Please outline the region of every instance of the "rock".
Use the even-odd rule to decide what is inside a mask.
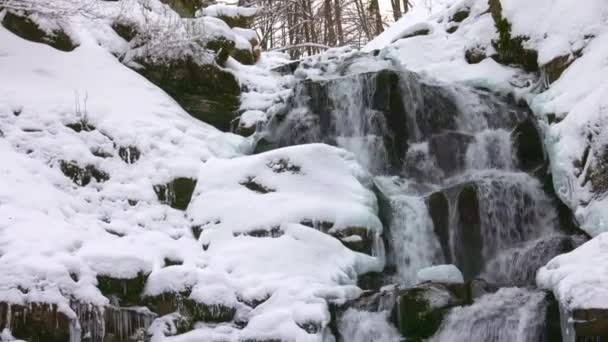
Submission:
[[[138,32],[137,28],[134,24],[123,22],[117,21],[112,24],[112,29],[121,37],[126,41],[129,42],[135,38],[137,36]]]
[[[154,186],[154,190],[159,201],[170,206],[175,209],[182,210],[186,210],[189,204],[196,186],[197,180],[195,179],[180,177],[166,184]]]
[[[424,268],[418,271],[416,278],[417,278],[417,283],[433,282],[437,283],[458,284],[464,284],[464,280],[461,271],[455,266],[450,264],[448,265],[438,265]]]
[[[268,188],[265,186],[256,181],[255,178],[249,177],[247,180],[241,183],[240,184],[252,191],[255,192],[262,194],[270,193],[271,192],[275,192],[275,190]]]
[[[45,303],[30,303],[23,305],[0,302],[0,331],[6,328],[10,329],[12,336],[21,340],[47,342],[65,342],[70,340],[70,328],[72,323],[67,315],[58,310],[57,305]]]
[[[60,164],[60,170],[69,178],[76,184],[80,186],[84,186],[88,185],[91,181],[93,179],[100,183],[106,181],[110,178],[108,174],[98,169],[93,165],[90,164],[85,166],[84,168],[78,166],[75,161],[68,162],[61,159]]]
[[[518,162],[518,167],[525,171],[532,171],[541,167],[546,163],[545,153],[541,134],[534,118],[529,118],[517,125],[512,134]]]
[[[82,119],[76,122],[69,124],[65,126],[73,130],[78,133],[83,132],[81,131],[90,132],[96,129],[86,118],[82,118]]]
[[[240,28],[249,28],[252,26],[253,22],[253,17],[249,16],[243,16],[239,15],[235,16],[220,15],[216,17],[222,20],[223,21],[231,28],[239,27]]]
[[[545,76],[548,84],[551,84],[560,78],[561,74],[574,62],[576,58],[569,54],[566,55],[558,56],[553,59],[540,67],[541,71]]]
[[[239,105],[240,87],[238,82],[233,74],[214,65],[208,64],[200,65],[191,58],[164,63],[155,63],[139,61],[145,68],[137,70],[142,75],[165,91],[177,101],[190,115],[223,131],[228,131]]]
[[[426,201],[430,216],[433,222],[433,226],[435,234],[439,240],[442,248],[444,259],[447,262],[451,262],[452,256],[450,245],[450,222],[449,201],[443,192],[436,192],[429,196]]]
[[[393,310],[392,317],[396,327],[407,340],[412,339],[423,339],[431,337],[437,330],[441,324],[444,316],[450,308],[457,306],[463,305],[467,302],[466,293],[466,286],[459,284],[425,283],[412,288],[399,291],[397,298],[396,304]]]
[[[206,47],[216,53],[216,59],[215,57],[216,62],[220,65],[224,65],[228,57],[232,54],[235,47],[235,43],[233,40],[229,40],[224,37],[218,37],[207,42]]]
[[[139,160],[141,154],[138,148],[134,146],[121,146],[119,149],[119,155],[122,160],[126,163],[128,164],[132,164]]]
[[[512,64],[520,66],[525,70],[529,72],[535,72],[539,70],[538,61],[538,53],[533,50],[524,48],[523,43],[530,38],[523,36],[513,37],[511,33],[511,24],[507,19],[502,17],[502,6],[499,0],[489,0],[490,11],[494,20],[499,37],[497,40],[491,41],[497,53],[493,58],[499,63],[504,64]]]
[[[454,131],[448,131],[443,133],[432,135],[429,139],[429,154],[433,156],[438,167],[443,171],[446,176],[450,176],[460,172],[466,167],[466,156],[469,146],[475,139],[474,137],[468,134]]]
[[[108,306],[104,308],[104,342],[135,342],[142,341],[145,336],[146,330],[157,316],[145,307],[122,307]]]
[[[451,16],[450,21],[459,23],[463,21],[467,18],[468,18],[470,13],[470,9],[468,8],[463,8],[459,10]]]
[[[199,321],[210,323],[228,322],[232,320],[236,313],[236,308],[218,304],[209,304],[200,303],[189,298],[189,291],[181,293],[163,293],[159,295],[146,297],[144,300],[152,311],[162,316],[175,312],[178,312],[187,318],[192,323]]]
[[[334,231],[330,231],[330,234],[342,242],[343,245],[354,251],[371,255],[373,246],[374,237],[372,232],[367,228],[365,227],[349,227],[341,229]]]
[[[430,30],[426,28],[418,30],[417,30],[411,33],[409,33],[397,39],[405,39],[417,36],[426,35],[430,34]]]
[[[280,74],[283,75],[293,74],[300,64],[299,60],[295,61],[290,62],[271,69],[271,70]]]
[[[105,275],[98,275],[97,278],[98,285],[97,286],[103,295],[112,299],[116,299],[121,306],[140,305],[141,301],[141,296],[143,292],[145,284],[148,274],[141,272],[134,277],[130,278],[121,278]]]
[[[583,309],[574,309],[572,313],[573,325],[578,342],[580,337],[599,339],[599,338],[608,336],[608,309],[604,308],[587,308]]]
[[[234,49],[231,53],[230,55],[235,59],[242,64],[247,65],[253,65],[256,61],[256,57],[253,52],[253,50],[247,49]]]
[[[485,51],[486,50],[479,47],[472,47],[474,48],[467,49],[465,52],[465,60],[470,64],[477,64],[487,58]]]
[[[63,30],[59,29],[54,30],[51,32],[46,32],[35,22],[26,16],[21,16],[7,10],[1,23],[5,28],[24,39],[49,45],[59,50],[68,52],[73,50],[77,47],[71,39]]]
[[[484,261],[482,252],[483,246],[483,239],[481,229],[481,220],[479,210],[479,203],[477,195],[477,189],[475,185],[470,184],[463,187],[458,196],[457,204],[458,216],[458,221],[456,237],[458,241],[457,245],[460,247],[455,250],[456,263],[462,271],[465,279],[471,279],[481,271]]]
[[[168,5],[183,18],[194,18],[197,11],[202,8],[205,1],[203,0],[160,0],[164,3]]]

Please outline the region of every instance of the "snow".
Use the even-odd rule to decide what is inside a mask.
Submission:
[[[455,266],[450,264],[451,265],[438,265],[425,268],[418,271],[417,276],[417,283],[429,282],[456,283],[463,284],[464,280],[462,274],[459,269]]]
[[[382,270],[383,254],[371,256],[351,251],[332,235],[348,227],[365,227],[376,240],[382,229],[369,176],[347,151],[323,145],[296,146],[253,156],[242,156],[250,149],[250,140],[218,130],[189,116],[172,98],[119,61],[112,53],[131,47],[107,27],[105,20],[95,22],[76,17],[67,21],[74,39],[81,45],[69,53],[20,39],[0,26],[0,156],[0,274],[0,301],[23,304],[39,301],[57,304],[70,317],[77,317],[69,306],[71,299],[101,307],[109,303],[97,288],[97,275],[125,278],[149,273],[144,294],[152,296],[164,293],[188,291],[191,299],[203,303],[236,307],[238,316],[250,321],[243,330],[224,324],[209,326],[199,323],[195,331],[165,339],[162,329],[155,329],[154,341],[216,338],[222,336],[235,342],[248,338],[273,338],[289,341],[317,341],[329,332],[329,302],[342,303],[355,298],[362,292],[356,285],[357,275]],[[230,58],[227,65],[251,91],[244,96],[245,122],[264,119],[253,107],[265,110],[280,103],[290,92],[287,81],[259,67],[241,65]],[[191,205],[185,213],[158,202],[152,186],[166,183],[179,176],[199,179]],[[60,172],[61,160],[73,161],[81,167],[90,165],[109,174],[109,180],[78,186]],[[136,147],[141,153],[140,159],[129,165],[118,156],[119,147]],[[332,222],[336,225],[326,233],[300,224],[303,219]],[[251,178],[276,192],[261,195],[239,184]],[[261,237],[244,234],[256,229],[279,227],[280,236]],[[65,125],[85,120],[95,129],[77,132]],[[309,334],[299,326],[311,322],[321,327],[317,334]],[[192,236],[192,225],[204,225],[199,241]],[[202,17],[197,22],[223,27],[217,19]],[[183,261],[181,265],[165,266],[165,259]],[[243,302],[263,301],[254,309]],[[145,52],[154,58],[155,49]]]
[[[573,251],[556,257],[538,271],[537,276],[537,284],[542,288],[552,290],[560,302],[568,310],[583,308],[608,308],[608,233],[602,233]]]
[[[230,5],[220,3],[218,4],[210,5],[202,10],[203,15],[215,17],[223,17],[221,16],[230,17],[250,17],[254,16],[257,12],[259,8],[253,7],[242,7]]]

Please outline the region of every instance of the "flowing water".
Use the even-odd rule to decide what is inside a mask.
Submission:
[[[515,103],[513,99],[475,88],[442,84],[399,68],[374,72],[336,75],[326,78],[298,82],[286,116],[270,123],[267,134],[277,146],[314,142],[325,142],[349,150],[375,176],[377,189],[386,200],[390,213],[385,218],[386,264],[396,269],[384,282],[408,286],[415,285],[416,275],[420,269],[436,264],[453,263],[462,271],[466,280],[482,277],[505,288],[477,299],[473,305],[452,310],[436,335],[433,341],[543,341],[542,322],[538,319],[546,306],[545,293],[511,286],[533,286],[535,271],[554,256],[568,251],[581,243],[561,233],[555,204],[537,177],[518,168],[530,161],[518,159],[517,128],[532,116],[529,109]],[[349,309],[340,317],[338,326],[343,341],[361,342],[398,340],[385,312]]]

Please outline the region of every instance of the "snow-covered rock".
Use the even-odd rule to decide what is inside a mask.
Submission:
[[[417,274],[417,283],[431,282],[448,283],[456,283],[463,284],[464,280],[461,272],[456,266],[452,265],[437,265],[421,269]]]

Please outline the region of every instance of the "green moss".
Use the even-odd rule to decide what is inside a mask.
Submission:
[[[502,17],[502,8],[499,0],[490,0],[489,4],[491,12],[495,22],[495,26],[498,33],[498,39],[493,41],[492,43],[497,53],[493,58],[498,62],[502,64],[510,64],[517,65],[529,72],[535,72],[539,70],[538,63],[538,53],[534,50],[524,48],[524,43],[530,38],[523,36],[519,36],[513,37],[511,33],[511,24],[507,19]]]
[[[164,64],[159,63],[155,64],[138,61],[145,67],[138,72],[172,96],[180,105],[194,117],[214,126],[223,131],[228,131],[239,105],[240,87],[238,82],[233,74],[211,64],[199,64],[189,57],[188,58]]]
[[[228,322],[232,320],[236,312],[236,308],[232,307],[228,307],[220,304],[209,305],[197,302],[191,299],[184,299],[183,304],[186,311],[193,321],[200,321],[210,323]]]
[[[417,30],[411,33],[407,34],[400,38],[398,39],[405,39],[417,36],[426,35],[430,34],[430,30],[425,28],[426,29],[423,29]]]
[[[235,46],[235,42],[222,37],[208,41],[205,47],[209,49],[216,53],[216,62],[220,65],[224,65],[227,59],[233,52]]]
[[[234,51],[233,49],[231,56],[241,63],[242,64],[249,65],[253,65],[255,62],[255,57],[251,50],[247,49],[235,49]]]
[[[111,276],[101,275],[97,276],[98,287],[102,294],[107,297],[114,297],[118,299],[121,306],[138,305],[141,303],[141,298],[148,275],[147,273],[139,272],[134,278],[116,278]]]
[[[61,30],[55,30],[50,33],[48,33],[43,30],[33,21],[26,16],[20,16],[8,11],[7,11],[2,21],[3,26],[10,31],[24,39],[49,45],[59,50],[68,52],[74,50],[76,46],[65,32]]]

